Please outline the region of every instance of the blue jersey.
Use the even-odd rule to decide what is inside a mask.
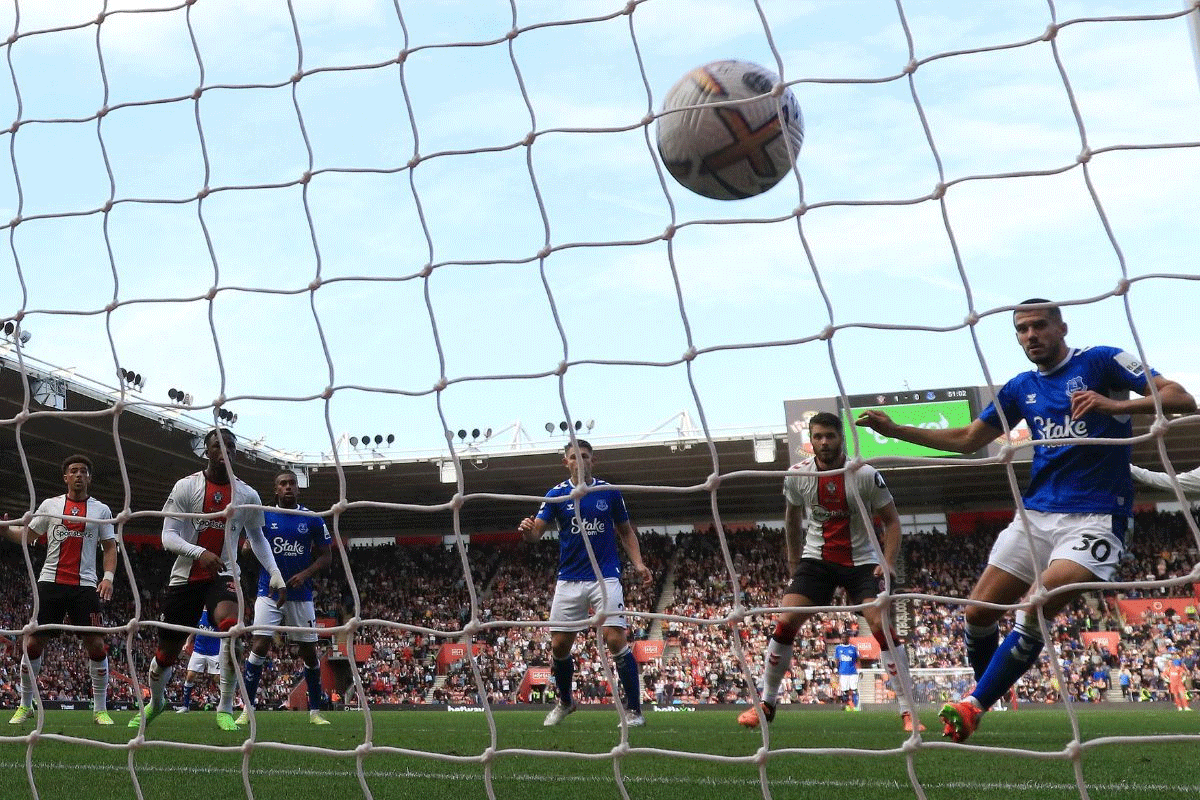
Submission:
[[[580,520],[575,519],[576,503],[573,499],[560,502],[544,502],[535,517],[547,522],[554,521],[558,524],[560,547],[560,566],[557,579],[572,581],[592,581],[596,580],[581,533],[580,523],[587,534],[603,578],[615,578],[620,576],[621,568],[616,532],[617,525],[629,521],[629,515],[623,498],[619,491],[600,479],[593,479],[591,486],[597,488],[578,500]],[[564,481],[546,493],[547,498],[570,496],[573,487],[570,481]]]
[[[857,647],[852,644],[838,644],[835,649],[835,655],[838,665],[838,675],[853,675],[858,673],[858,667],[859,653]]]
[[[272,510],[266,510],[264,532],[282,576],[286,581],[312,564],[317,548],[331,545],[332,539],[321,517],[313,515],[295,514]],[[311,579],[295,590],[289,587],[287,597],[289,601],[310,601],[313,597]],[[259,571],[258,596],[270,596],[269,575],[264,569]],[[308,511],[302,506],[298,506],[298,510]]]
[[[1094,411],[1075,421],[1071,417],[1071,394],[1088,389],[1115,399],[1126,399],[1131,391],[1145,392],[1148,384],[1147,370],[1134,356],[1112,347],[1073,348],[1067,360],[1047,374],[1034,370],[1015,376],[997,394],[997,400],[1010,427],[1025,419],[1034,440],[1071,437],[1126,439],[1133,435],[1130,415],[1114,416]],[[1127,516],[1132,514],[1133,488],[1129,465],[1132,451],[1131,445],[1035,445],[1029,484],[1022,494],[1026,509],[1052,513],[1094,513]],[[992,403],[979,416],[985,423],[1001,429],[1000,414]]]
[[[219,652],[221,640],[219,637],[198,634],[194,636],[193,649],[193,653],[209,656],[216,656]],[[204,610],[197,625],[200,630],[216,631],[216,629],[209,621],[207,614],[207,610]]]

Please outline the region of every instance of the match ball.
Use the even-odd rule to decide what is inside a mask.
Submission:
[[[741,199],[757,195],[775,186],[789,171],[803,141],[803,122],[799,104],[789,88],[777,97],[771,94],[780,79],[772,72],[751,62],[723,59],[688,72],[665,96],[662,115],[657,120],[657,147],[668,172],[683,186],[705,197],[721,200]]]

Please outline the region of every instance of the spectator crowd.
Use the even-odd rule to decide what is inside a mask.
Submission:
[[[472,544],[466,551],[442,545],[358,547],[336,552],[332,569],[314,580],[317,616],[351,628],[329,644],[370,654],[357,665],[364,694],[334,698],[347,704],[398,705],[481,702],[515,703],[528,668],[550,664],[547,621],[557,562],[557,542],[549,539],[530,545],[511,542]],[[710,530],[670,536],[649,531],[641,532],[642,557],[656,578],[648,589],[625,582],[631,641],[662,639],[665,653],[642,664],[645,699],[661,704],[748,702],[750,677],[762,674],[762,655],[773,624],[770,611],[788,580],[782,530],[757,527],[716,534]],[[1077,601],[1055,620],[1042,662],[1016,686],[1022,702],[1104,702],[1112,692],[1132,701],[1168,700],[1164,670],[1177,659],[1189,670],[1191,685],[1200,688],[1200,636],[1191,584],[1182,581],[1200,560],[1195,541],[1182,513],[1139,512],[1117,581],[1162,582],[1095,593]],[[905,536],[894,613],[915,669],[960,671],[946,680],[915,672],[919,696],[934,700],[965,690],[962,602],[984,565],[999,526],[985,523],[971,536],[926,532]],[[156,548],[143,546],[125,550],[138,586],[134,596],[122,565],[112,601],[105,605],[105,623],[119,629],[108,637],[113,676],[109,702],[134,702],[131,670],[143,676],[153,651],[160,596],[172,559]],[[796,640],[793,670],[784,683],[783,701],[798,703],[839,702],[832,651],[844,634],[857,635],[859,618],[848,613],[818,615],[804,624]],[[28,624],[32,607],[31,576],[37,572],[38,547],[30,550],[32,573],[21,548],[3,542],[0,549],[0,703],[13,708],[18,698],[19,631]],[[59,636],[47,647],[39,687],[45,699],[87,702],[91,682],[73,636]],[[589,634],[577,646],[575,684],[583,702],[609,702],[606,653]],[[280,707],[303,676],[301,661],[284,646],[265,668],[259,690],[260,708]],[[1186,613],[1151,612],[1136,620],[1122,618],[1117,599],[1191,597]],[[469,646],[475,657],[438,666],[438,652],[447,641]],[[1115,654],[1082,634],[1097,631],[1119,631],[1121,640]],[[252,608],[254,564],[245,569],[243,590]],[[215,701],[216,685],[200,685],[198,705]],[[550,699],[539,685],[532,699]],[[1050,663],[1053,656],[1061,667],[1061,680]]]

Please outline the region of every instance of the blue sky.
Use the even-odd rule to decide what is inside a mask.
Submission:
[[[0,318],[25,312],[30,356],[113,385],[118,363],[148,377],[142,399],[168,404],[167,389],[183,388],[204,404],[224,393],[243,436],[283,451],[328,452],[343,435],[395,434],[394,455],[444,449],[443,428],[521,429],[546,444],[545,422],[595,419],[592,440],[643,435],[683,412],[714,433],[782,430],[784,399],[836,394],[835,369],[848,393],[982,384],[986,376],[969,329],[937,333],[897,328],[962,326],[972,302],[981,313],[1036,295],[1076,301],[1113,292],[1125,271],[1133,282],[1126,301],[1112,298],[1068,310],[1069,343],[1138,346],[1160,371],[1200,391],[1189,312],[1200,305],[1194,238],[1200,163],[1200,90],[1186,20],[1117,21],[1106,17],[1180,14],[1179,0],[1053,3],[1060,25],[1055,42],[1092,156],[1084,176],[1081,132],[1049,42],[971,53],[1039,38],[1051,23],[1051,4],[1029,0],[998,3],[766,0],[646,0],[627,14],[616,0],[563,3],[490,0],[402,3],[367,0],[200,0],[187,11],[149,0],[113,3],[98,27],[99,2],[39,2],[0,3],[0,29],[16,33],[0,75],[0,118],[8,128],[0,173],[0,218],[11,244],[0,257]],[[641,125],[685,71],[732,56],[779,71],[800,100],[807,129],[797,173],[760,197],[726,204],[692,195],[656,169],[652,127]],[[974,329],[988,372],[999,383],[1026,366],[1005,314],[985,316]],[[920,123],[920,104],[948,184],[944,207],[933,198],[938,164]],[[902,10],[918,63],[910,90]],[[854,326],[815,341],[829,324]]]

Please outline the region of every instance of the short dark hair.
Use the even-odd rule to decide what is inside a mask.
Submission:
[[[818,412],[809,419],[808,424],[811,431],[812,426],[816,425],[837,429],[841,434],[843,431],[843,427],[841,419],[835,414],[831,412]]]
[[[93,465],[91,461],[87,456],[80,454],[72,454],[62,461],[62,473],[65,475],[72,464],[82,464],[86,466],[89,474],[93,471]]]
[[[1024,306],[1053,303],[1053,301],[1042,298],[1031,298],[1021,302],[1014,311],[1014,315],[1024,310],[1029,311],[1039,311],[1043,310],[1056,322],[1062,323],[1062,319],[1061,309],[1056,305],[1043,309],[1023,309]]]
[[[214,437],[219,434],[225,435],[232,439],[236,445],[237,438],[233,431],[227,428],[220,427],[216,427],[207,432],[204,438],[204,444],[207,446]]]
[[[298,477],[296,473],[293,469],[287,468],[280,468],[276,473],[273,480],[274,483],[277,483],[279,478],[284,475],[290,475],[294,478]]]
[[[569,452],[573,446],[577,445],[581,448],[585,448],[590,452],[594,452],[594,449],[588,441],[577,437],[574,444],[569,441],[563,446],[564,453]]]

